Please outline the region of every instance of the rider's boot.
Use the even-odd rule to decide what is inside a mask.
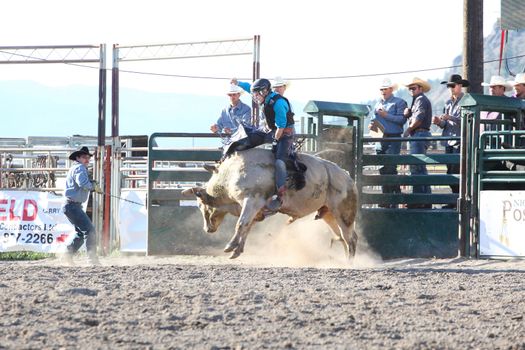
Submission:
[[[281,207],[283,203],[283,198],[285,193],[287,189],[286,186],[282,186],[278,189],[277,193],[272,196],[267,203],[266,206],[267,209],[273,212],[277,212]]]

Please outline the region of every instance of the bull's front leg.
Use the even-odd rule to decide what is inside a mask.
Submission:
[[[259,211],[264,207],[265,203],[264,199],[258,196],[256,197],[248,197],[244,199],[240,215],[236,225],[235,234],[225,248],[223,252],[233,252],[230,258],[233,259],[238,257],[243,252],[245,243],[249,230],[250,230]]]

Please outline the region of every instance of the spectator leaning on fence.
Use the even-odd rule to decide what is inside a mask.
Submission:
[[[377,122],[382,126],[383,138],[401,137],[403,131],[403,127],[407,120],[403,114],[408,103],[404,100],[393,95],[394,91],[397,90],[397,84],[392,83],[391,79],[385,78],[379,87],[381,97],[374,108],[374,114],[368,129],[372,130],[377,127]],[[401,142],[388,142],[385,140],[377,144],[377,154],[400,154]],[[397,165],[385,165],[379,169],[380,175],[397,175]],[[400,185],[384,185],[382,189],[383,193],[401,193]],[[382,207],[390,207],[390,205],[386,205]]]
[[[512,90],[512,85],[507,82],[502,76],[494,75],[496,76],[492,76],[489,83],[484,82],[480,85],[489,87],[489,94],[492,96],[507,97],[504,92],[508,92]],[[480,111],[480,120],[495,120],[502,119],[502,114],[498,112]],[[496,124],[491,125],[489,124],[487,125],[482,122],[480,128],[480,132],[487,131],[495,131],[499,128]]]
[[[515,76],[515,77],[514,81],[510,81],[509,83],[514,87],[515,93],[513,97],[521,99],[525,99],[525,73],[520,73]]]
[[[520,73],[515,76],[515,80],[510,82],[514,88],[515,92],[516,93],[512,96],[515,98],[521,99],[525,99],[525,73]],[[522,125],[518,126],[517,128],[521,130],[525,130],[525,122],[523,119],[522,121]],[[522,137],[519,143],[522,148],[525,146],[525,141]]]
[[[433,123],[437,125],[442,129],[442,136],[446,136],[461,137],[461,116],[459,104],[460,101],[464,95],[462,89],[470,85],[468,81],[464,79],[458,74],[452,74],[448,81],[441,82],[441,84],[445,84],[449,90],[451,97],[446,101],[443,114],[438,116],[433,116]],[[445,140],[441,142],[445,149],[445,154],[459,154],[460,150],[460,144],[459,140]],[[447,164],[447,174],[459,174],[459,164]],[[459,185],[450,185],[452,193],[459,193]],[[451,204],[445,206],[445,208],[455,208],[455,205]]]
[[[410,108],[406,108],[404,112],[405,117],[409,119],[409,124],[403,135],[405,137],[431,137],[430,128],[432,121],[432,106],[430,100],[423,94],[430,91],[431,87],[428,82],[416,77],[415,77],[408,83],[404,85],[408,87],[409,92],[413,99]],[[429,141],[423,141],[415,140],[409,142],[410,154],[425,154],[429,146]],[[422,165],[410,165],[410,171],[411,175],[428,175],[426,165]],[[431,189],[429,185],[413,185],[413,193],[431,193]],[[416,206],[407,206],[411,208],[421,207],[425,208],[429,205]]]
[[[73,255],[78,251],[85,241],[89,262],[94,265],[99,265],[96,249],[97,249],[97,242],[96,231],[90,219],[84,211],[81,204],[87,200],[90,192],[94,191],[98,193],[103,193],[99,186],[94,182],[90,180],[87,167],[92,156],[87,147],[83,147],[78,150],[70,154],[69,159],[75,161],[67,173],[65,192],[65,202],[62,209],[68,219],[75,228],[77,235],[69,246],[67,246],[67,251],[64,255],[65,261],[71,264]]]

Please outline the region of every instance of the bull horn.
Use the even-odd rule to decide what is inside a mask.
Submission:
[[[213,165],[208,164],[204,164],[204,169],[213,174],[213,173],[217,173],[218,171],[217,167]]]
[[[193,197],[195,196],[200,198],[201,196],[202,198],[203,192],[206,194],[205,189],[204,189],[200,187],[194,187],[183,190],[181,193],[183,197]]]

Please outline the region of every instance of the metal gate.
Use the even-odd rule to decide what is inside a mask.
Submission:
[[[360,202],[360,209],[357,221],[358,232],[372,249],[386,259],[405,257],[451,257],[457,254],[457,239],[458,213],[453,209],[442,209],[443,205],[456,203],[457,195],[449,192],[448,185],[459,184],[459,175],[448,175],[443,172],[445,164],[459,164],[459,154],[442,154],[431,151],[426,154],[408,154],[392,155],[362,154],[357,172],[357,180]],[[406,168],[410,165],[424,165],[429,169],[429,175],[409,175]],[[379,167],[384,165],[395,165],[398,169],[399,175],[379,175]],[[407,186],[427,185],[432,186],[432,194],[412,193]],[[402,193],[381,193],[381,187],[386,185],[400,185]],[[451,138],[431,137],[429,138],[411,138],[411,140],[425,140],[429,141],[446,140]],[[378,142],[383,139],[363,137],[362,143]],[[425,205],[431,207],[427,209],[407,209],[412,205]],[[392,142],[406,142],[407,138],[388,138]]]
[[[212,176],[202,167],[206,163],[212,163],[220,159],[221,151],[216,147],[202,147],[180,146],[181,142],[198,139],[214,138],[218,136],[211,134],[155,133],[150,136],[148,144],[148,247],[147,251],[149,255],[164,255],[186,253],[204,253],[200,249],[207,247],[213,247],[213,236],[203,234],[202,227],[202,217],[196,206],[196,201],[182,197],[181,192],[185,189],[194,186],[201,186]],[[219,140],[214,140],[216,144]]]
[[[508,191],[525,190],[525,171],[513,171],[507,166],[508,162],[525,164],[525,114],[525,103],[521,99],[473,94],[466,94],[460,103],[462,110],[462,148],[461,152],[462,160],[462,179],[459,204],[460,212],[460,252],[461,256],[483,257],[480,251],[480,195],[482,191]],[[482,114],[492,112],[499,114],[496,119],[483,119]]]

